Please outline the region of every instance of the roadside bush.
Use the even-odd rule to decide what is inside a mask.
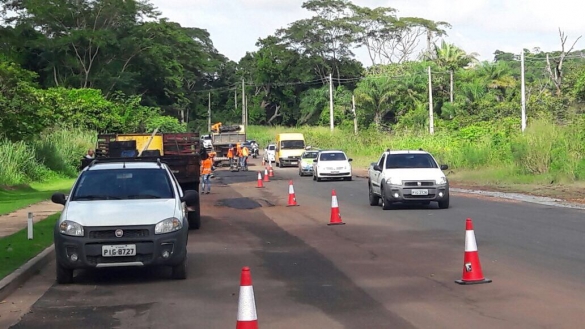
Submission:
[[[24,142],[12,142],[6,139],[0,139],[0,186],[12,186],[36,180],[40,180],[45,176],[49,174],[49,170],[41,164],[36,161],[34,148]]]
[[[43,132],[38,139],[31,142],[18,141],[14,142],[4,139],[0,139],[0,180],[0,186],[12,186],[29,183],[35,181],[44,181],[59,177],[75,177],[78,172],[79,161],[85,154],[88,148],[95,147],[97,133],[80,129],[70,129],[58,128]]]
[[[360,130],[358,136],[354,135],[352,129],[336,128],[332,135],[328,127],[312,127],[306,126],[294,128],[282,127],[248,126],[248,138],[257,140],[263,146],[274,141],[278,133],[289,132],[300,132],[304,134],[307,144],[317,148],[338,148],[343,150],[354,159],[354,167],[366,168],[371,162],[375,162],[385,149],[423,149],[432,153],[440,163],[447,164],[453,169],[465,169],[497,175],[494,179],[501,182],[519,181],[519,177],[539,179],[540,176],[554,182],[580,180],[585,180],[585,120],[575,120],[573,124],[565,126],[553,124],[554,119],[541,117],[531,120],[524,134],[520,130],[520,119],[508,118],[489,123],[484,122],[471,124],[459,129],[456,124],[444,125],[442,120],[438,120],[439,126],[431,136],[426,129],[403,129],[387,133],[372,129]],[[505,175],[517,175],[518,177],[505,177]]]
[[[69,177],[73,177],[78,173],[79,161],[85,154],[89,148],[95,148],[98,133],[81,129],[70,129],[59,128],[50,130],[41,134],[40,138],[32,143],[34,148],[37,161],[49,169],[55,172]]]

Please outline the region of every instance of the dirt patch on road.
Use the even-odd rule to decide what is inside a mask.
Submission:
[[[492,185],[478,184],[466,182],[453,181],[450,186],[456,188],[471,190],[478,190],[508,193],[519,193],[532,196],[553,198],[562,200],[573,203],[585,204],[585,187],[580,184],[568,185],[539,185],[535,184],[511,185]]]
[[[249,198],[238,198],[222,199],[217,201],[216,206],[221,206],[226,207],[243,210],[252,209],[262,207],[262,205],[256,201]]]

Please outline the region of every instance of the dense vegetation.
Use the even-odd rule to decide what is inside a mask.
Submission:
[[[314,16],[294,22],[257,41],[257,49],[249,52],[236,63],[221,55],[213,46],[212,37],[202,28],[182,26],[165,18],[146,0],[21,1],[0,0],[4,10],[0,33],[0,167],[0,185],[13,185],[58,175],[74,175],[78,159],[94,142],[96,132],[149,132],[158,127],[163,131],[206,131],[208,96],[211,100],[212,122],[241,123],[243,79],[250,125],[302,127],[312,142],[324,147],[344,147],[370,158],[386,147],[422,147],[432,150],[456,168],[506,167],[512,174],[542,174],[570,180],[583,178],[581,141],[585,139],[582,116],[585,98],[585,61],[573,47],[574,35],[570,40],[560,31],[559,52],[546,53],[538,49],[524,49],[528,129],[522,134],[520,127],[521,84],[520,55],[495,50],[493,61],[477,62],[475,54],[443,41],[451,25],[418,17],[399,17],[396,9],[360,7],[348,0],[307,0],[301,5]],[[334,87],[334,121],[337,138],[332,139],[327,130],[315,127],[329,125],[329,83]],[[434,135],[429,135],[429,108],[428,71],[431,67],[434,122]],[[366,69],[353,55],[356,48],[366,48],[371,61]],[[280,128],[252,128],[251,133],[263,140]],[[355,100],[359,135],[353,136],[352,95]]]

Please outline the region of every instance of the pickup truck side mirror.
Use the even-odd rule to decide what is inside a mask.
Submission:
[[[65,205],[67,198],[64,193],[54,193],[51,198],[51,201],[54,203],[58,204]]]
[[[381,172],[382,170],[378,164],[375,164],[373,167],[374,170],[377,171]]]
[[[440,169],[443,170],[447,170],[449,168],[448,165],[442,164],[444,165],[440,165]]]
[[[318,161],[318,159],[314,159],[313,162],[313,163],[317,163]]]
[[[352,162],[353,160],[354,159],[350,158],[349,157],[348,162]]]

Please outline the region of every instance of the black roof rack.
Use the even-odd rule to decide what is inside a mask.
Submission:
[[[159,167],[163,167],[161,161],[159,157],[104,157],[102,158],[97,158],[92,161],[91,162],[91,163],[87,166],[91,168],[93,166],[98,163],[112,163],[119,162],[117,163],[138,162],[153,162],[157,163]]]

